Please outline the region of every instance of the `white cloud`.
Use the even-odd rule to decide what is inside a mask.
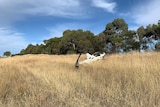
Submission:
[[[115,10],[114,10],[117,4],[115,3],[117,2],[110,2],[107,0],[92,0],[92,6],[105,9],[108,13],[109,12],[114,13]]]
[[[0,56],[3,55],[4,52],[6,51],[10,51],[12,53],[19,53],[20,51],[21,50],[27,46],[27,44],[23,37],[22,38],[22,34],[14,31],[9,28],[0,28]]]
[[[159,15],[160,7],[160,0],[148,0],[148,2],[144,0],[142,4],[138,5],[133,9],[133,13],[132,15],[134,19],[137,24],[145,26],[149,24],[157,24],[158,22],[159,19],[160,21],[160,13]]]
[[[82,16],[84,17],[86,13],[85,12],[85,8],[82,7],[81,4],[80,0],[24,0],[0,0],[0,13],[4,13],[2,14],[0,14],[0,21],[1,25],[4,24],[13,22],[19,20],[21,20],[27,17],[27,16],[34,15],[45,15],[56,16],[71,17],[73,18],[78,16],[78,17]]]
[[[78,15],[77,12],[81,9],[76,8],[80,5],[78,0],[47,0],[43,1],[45,0],[39,0],[37,3],[37,0],[29,0],[30,2],[28,3],[32,6],[30,8],[28,5],[25,11],[26,13],[31,14],[41,14],[46,15],[61,16],[71,16]]]

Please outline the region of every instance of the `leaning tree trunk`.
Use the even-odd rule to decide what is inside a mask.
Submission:
[[[77,59],[75,64],[75,68],[79,68],[79,59],[81,55],[81,53],[80,53]]]

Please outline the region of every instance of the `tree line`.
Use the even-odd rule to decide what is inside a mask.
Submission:
[[[101,52],[114,53],[126,52],[135,51],[151,51],[149,50],[156,51],[160,51],[160,20],[157,24],[149,25],[145,28],[143,26],[139,27],[136,31],[128,29],[128,25],[125,21],[124,19],[118,18],[116,19],[115,19],[111,22],[107,24],[106,25],[105,29],[97,35],[94,35],[91,31],[87,30],[88,31],[83,31],[82,29],[74,30],[65,30],[63,33],[62,37],[56,37],[48,39],[43,41],[45,43],[41,44],[37,44],[35,45],[30,44],[24,49],[21,50],[20,55],[29,54],[65,54],[80,53],[85,53],[87,52],[92,53],[97,51]],[[75,49],[71,46],[71,42],[75,44]]]

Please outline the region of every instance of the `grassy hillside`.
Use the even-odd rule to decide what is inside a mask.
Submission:
[[[57,56],[55,55],[33,55],[17,56],[8,58],[4,58],[0,59],[0,107],[160,107],[160,53],[148,53],[144,54],[134,53],[133,54],[117,55],[110,55],[105,57],[105,60],[98,61],[91,64],[84,65],[80,65],[80,67],[77,71],[74,67],[74,64],[78,55]],[[84,54],[81,59],[81,60],[85,58]]]

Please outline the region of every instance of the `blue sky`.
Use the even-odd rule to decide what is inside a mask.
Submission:
[[[160,20],[160,13],[159,15],[160,7],[160,0],[0,0],[0,56],[2,56],[4,51],[11,51],[11,53],[19,53],[21,49],[26,48],[28,44],[32,44],[41,43],[46,39],[54,37],[61,37],[63,32],[68,29],[74,30],[81,29],[85,30],[89,30],[95,34],[95,35],[99,33],[104,30],[107,23],[112,22],[116,18],[123,18],[129,26],[129,29],[136,29],[141,26],[145,26],[149,24],[157,24],[158,20]]]

